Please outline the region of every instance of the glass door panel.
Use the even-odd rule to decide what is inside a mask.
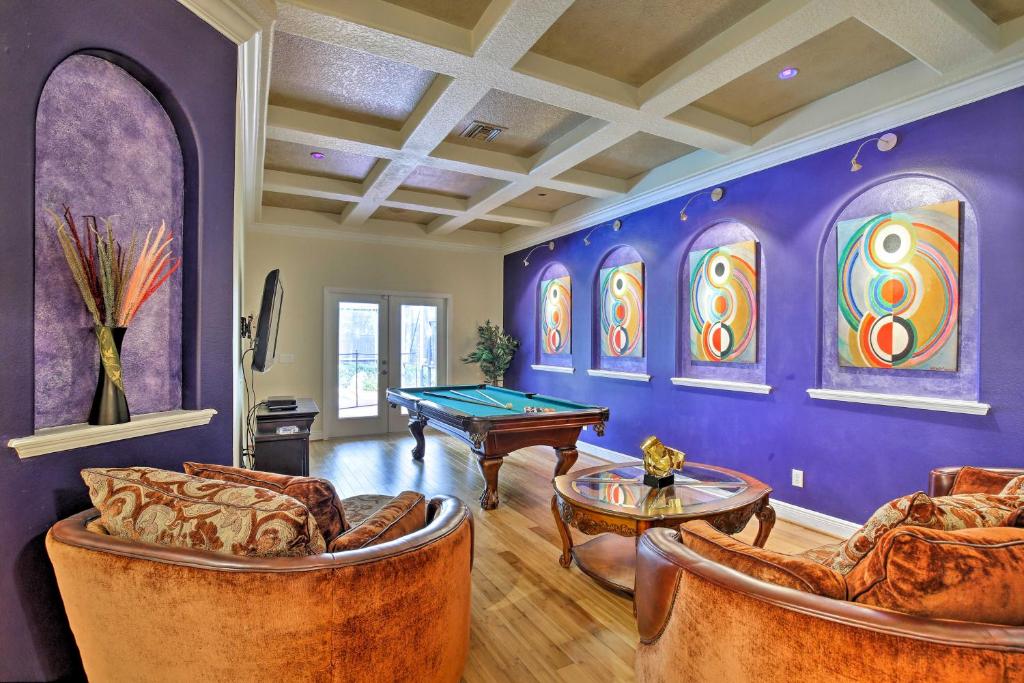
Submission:
[[[387,385],[387,338],[388,304],[386,296],[362,295],[329,292],[325,298],[325,392],[327,405],[324,412],[325,436],[349,436],[379,433],[386,430],[387,416],[384,393]]]
[[[392,333],[389,353],[392,366],[398,368],[397,378],[399,387],[418,387],[437,386],[447,381],[446,354],[446,308],[444,299],[391,296],[390,300]],[[388,428],[392,431],[400,431],[407,428],[406,409],[392,409]]]

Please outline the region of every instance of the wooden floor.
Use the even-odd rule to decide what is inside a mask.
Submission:
[[[428,429],[425,460],[417,463],[409,455],[414,441],[408,434],[312,442],[311,474],[331,479],[342,497],[363,493],[396,493],[414,489],[428,495],[442,493],[455,495],[473,506],[476,533],[473,590],[471,648],[465,674],[466,682],[592,681],[596,683],[633,681],[633,659],[637,636],[630,600],[601,588],[576,568],[564,569],[559,566],[560,543],[550,509],[553,451],[543,447],[524,449],[505,459],[499,478],[500,507],[494,511],[482,511],[476,502],[484,482],[466,446],[452,438]],[[780,520],[766,546],[784,552],[798,552],[836,539]],[[581,453],[576,469],[602,464],[606,461]],[[756,519],[738,537],[752,542],[757,524]]]

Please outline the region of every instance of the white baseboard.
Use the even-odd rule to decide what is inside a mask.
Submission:
[[[845,539],[861,528],[861,525],[839,518],[781,501],[773,498],[771,502],[772,507],[776,510],[777,518],[809,528],[813,530]]]
[[[772,498],[771,505],[776,510],[777,518],[823,533],[842,538],[849,538],[862,525]],[[582,441],[577,441],[577,450],[607,461],[611,463],[639,464],[640,458]]]
[[[315,441],[324,440],[325,437],[320,429],[312,430],[311,429],[309,437],[310,441]]]

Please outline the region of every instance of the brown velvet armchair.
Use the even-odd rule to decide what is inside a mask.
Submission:
[[[655,528],[644,535],[638,547],[635,605],[640,638],[636,659],[637,680],[645,683],[686,681],[692,683],[732,682],[787,683],[910,681],[1001,682],[1024,679],[1024,627],[926,618],[834,599],[761,581],[706,558],[681,543],[679,531]],[[932,471],[930,486],[932,496],[948,494],[959,467]]]
[[[470,613],[470,575],[473,547],[472,519],[468,509],[460,500],[440,495],[428,503],[426,526],[397,540],[356,550],[305,557],[249,558],[133,542],[88,530],[88,523],[99,515],[94,508],[56,523],[45,540],[69,620],[90,680],[231,681],[459,681],[467,657]]]

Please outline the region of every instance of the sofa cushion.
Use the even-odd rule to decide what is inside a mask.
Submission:
[[[1010,527],[977,528],[949,531],[907,526],[886,534],[875,547],[846,577],[851,601],[927,617],[1010,625],[1024,625],[1024,592],[1021,588],[1021,577],[1024,572],[1024,531]]]
[[[810,593],[837,599],[846,599],[846,585],[843,576],[828,567],[803,557],[788,555],[749,545],[719,531],[703,519],[682,524],[680,528],[682,543],[706,558],[763,581]]]
[[[922,491],[893,500],[880,507],[862,527],[830,554],[810,551],[801,555],[806,558],[821,562],[844,575],[848,574],[872,549],[885,534],[896,528],[909,525],[951,531],[968,528],[1003,526],[1014,521],[1019,509],[1024,503],[1024,497],[983,494],[964,494],[931,498]]]
[[[424,495],[411,491],[405,491],[392,499],[360,523],[334,539],[329,545],[328,552],[338,552],[372,546],[399,538],[424,527],[426,522],[426,505]]]
[[[100,512],[102,525],[110,535],[129,540],[203,550],[234,555],[265,557],[278,556],[297,556],[324,553],[325,543],[314,518],[302,503],[290,497],[265,488],[212,480],[148,467],[88,468],[81,472],[94,505]]]
[[[393,496],[385,494],[362,494],[349,497],[342,500],[346,520],[350,529],[361,523],[382,507],[392,500]]]
[[[318,527],[327,542],[348,529],[343,507],[334,487],[330,481],[321,478],[285,475],[220,465],[186,462],[183,467],[186,474],[211,479],[261,487],[292,497],[304,504],[316,519]]]
[[[957,473],[949,493],[952,495],[977,493],[1000,494],[1009,481],[1013,480],[1015,475],[976,467],[964,466]]]

